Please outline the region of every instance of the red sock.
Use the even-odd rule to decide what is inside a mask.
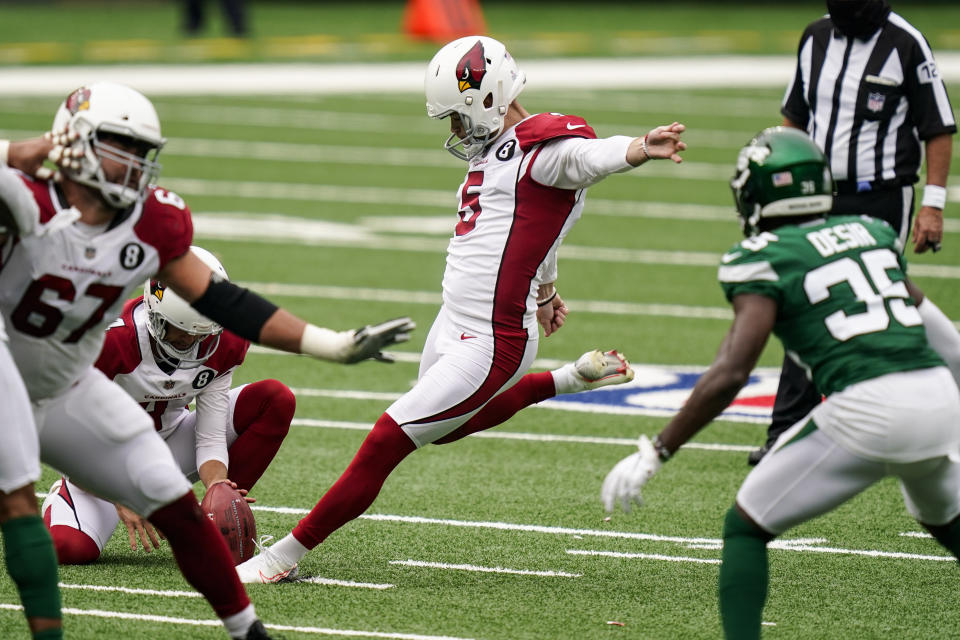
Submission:
[[[175,501],[153,512],[148,519],[167,539],[182,573],[189,583],[206,598],[220,619],[238,613],[251,604],[236,572],[232,559],[225,542],[211,520],[204,516],[192,490]]]
[[[101,552],[94,540],[80,530],[64,525],[49,526],[49,517],[44,518],[53,541],[59,565],[88,564],[98,559]]]
[[[446,444],[460,439],[473,433],[491,428],[506,421],[521,409],[555,396],[556,390],[551,372],[526,374],[514,385],[488,402],[478,413],[456,430],[434,442],[434,444]]]
[[[240,393],[234,409],[234,428],[240,436],[228,450],[230,459],[228,477],[242,489],[250,490],[262,475],[276,454],[289,430],[296,408],[295,397],[287,386],[276,380],[269,379],[247,385]]]
[[[329,534],[363,513],[373,503],[387,477],[403,458],[416,449],[415,445],[390,416],[383,414],[366,438],[349,466],[335,483],[324,495],[307,516],[300,521],[292,533],[300,543],[311,549],[321,543]]]

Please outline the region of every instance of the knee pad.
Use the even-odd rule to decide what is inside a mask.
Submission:
[[[128,499],[130,507],[140,514],[149,514],[181,497],[192,488],[163,441],[151,433],[150,443],[145,446],[135,447],[126,462],[128,473],[136,493]]]

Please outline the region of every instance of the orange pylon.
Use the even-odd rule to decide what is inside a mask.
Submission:
[[[446,42],[459,37],[470,35],[481,35],[485,33],[486,26],[478,0],[408,0],[405,10],[404,21],[404,33],[416,38],[431,40],[438,42]]]

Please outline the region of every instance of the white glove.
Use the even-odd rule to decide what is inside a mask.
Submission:
[[[662,464],[657,452],[646,435],[641,435],[638,441],[638,452],[631,454],[617,463],[607,475],[602,486],[601,495],[604,506],[607,512],[613,512],[618,499],[625,513],[629,513],[631,506],[631,502],[636,502],[638,506],[642,506],[641,489],[652,476],[658,471]]]
[[[391,354],[382,352],[382,348],[409,340],[410,332],[416,328],[415,323],[408,317],[402,317],[374,325],[368,325],[353,331],[353,342],[343,362],[348,363],[354,363],[368,359],[375,359],[382,362],[394,362],[396,358]]]

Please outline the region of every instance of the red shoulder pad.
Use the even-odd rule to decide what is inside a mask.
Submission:
[[[216,351],[206,364],[217,371],[222,374],[229,370],[242,364],[245,358],[246,353],[250,346],[250,342],[231,332],[224,330],[221,335],[219,344]]]
[[[595,131],[588,125],[584,119],[577,116],[566,115],[554,113],[541,113],[527,119],[516,126],[515,130],[521,149],[525,151],[542,142],[553,139],[564,137],[577,137],[593,139],[597,137]]]
[[[189,209],[181,197],[174,193],[161,188],[154,187],[149,190],[143,204],[143,209],[140,219],[134,227],[134,231],[141,241],[154,247],[158,252],[160,260],[158,270],[162,270],[168,262],[185,254],[191,245],[193,234],[192,222]]]
[[[22,181],[31,192],[40,212],[40,223],[45,224],[57,213],[51,195],[51,183],[46,180],[36,180],[21,172],[18,172]]]
[[[144,300],[142,296],[125,302],[119,321],[106,329],[105,340],[95,366],[105,374],[108,378],[112,379],[118,374],[131,372],[138,366],[142,359],[137,332],[133,318],[133,310]]]

